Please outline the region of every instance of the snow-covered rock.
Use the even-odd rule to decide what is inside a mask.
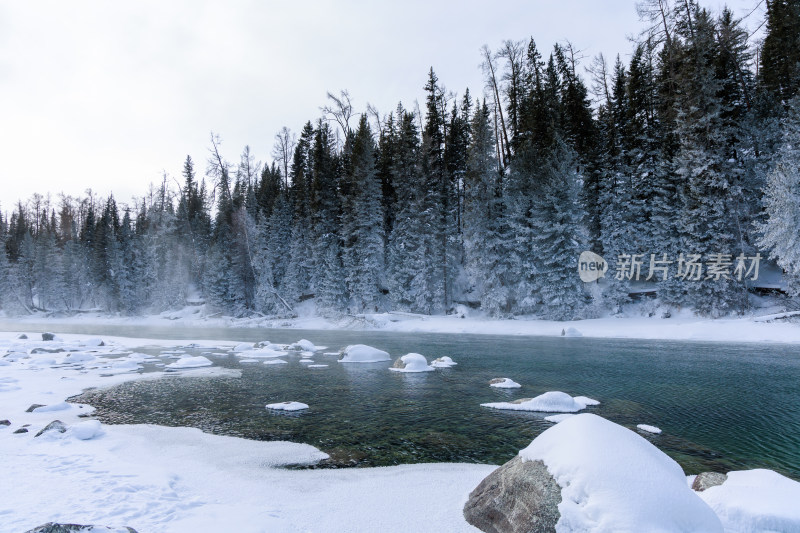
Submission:
[[[72,406],[72,404],[62,401],[54,404],[37,407],[31,411],[35,413],[50,412],[66,410],[70,409]]]
[[[577,401],[569,395],[560,391],[550,391],[531,399],[532,398],[525,398],[509,402],[503,402],[483,403],[481,406],[497,409],[527,411],[549,412],[572,413],[577,412],[585,408],[585,404]]]
[[[102,339],[98,338],[90,338],[82,341],[81,344],[84,346],[96,347],[100,347],[105,346],[105,342]]]
[[[658,434],[663,433],[661,429],[655,426],[644,424],[638,424],[636,427],[640,430],[649,433],[654,434]]]
[[[56,360],[58,364],[75,364],[80,363],[91,362],[96,360],[96,356],[88,353],[82,352],[71,352],[66,354],[62,357]]]
[[[435,369],[432,366],[428,365],[426,358],[422,355],[417,353],[409,353],[396,360],[393,366],[389,370],[397,372],[411,373],[432,371]]]
[[[361,344],[347,346],[340,353],[341,356],[339,360],[340,363],[365,363],[389,361],[390,357],[388,353],[382,350],[369,346]]]
[[[562,330],[561,336],[566,337],[582,337],[582,333],[575,328],[573,327],[569,327]]]
[[[448,356],[444,356],[433,360],[430,365],[435,368],[448,368],[457,365],[457,363],[453,361],[453,359]]]
[[[585,406],[595,406],[600,404],[601,403],[597,400],[584,396],[575,396],[573,399],[577,402],[582,404]]]
[[[302,339],[290,345],[289,349],[293,351],[298,351],[313,352],[317,351],[317,347],[311,342],[305,339]]]
[[[752,470],[728,472],[727,479],[721,485],[713,486],[698,494],[714,511],[722,522],[726,531],[735,532],[772,533],[777,532],[800,532],[800,484],[771,470],[756,469]]]
[[[96,420],[87,420],[73,425],[69,429],[72,435],[81,440],[89,440],[101,435],[103,431],[100,421]]]
[[[722,524],[709,506],[688,487],[684,473],[678,464],[638,434],[596,415],[586,413],[571,417],[546,430],[518,454],[523,460],[543,462],[561,488],[561,502],[558,506],[560,517],[555,529],[563,531],[603,531],[626,532],[653,531],[702,531],[708,533],[723,533]],[[721,488],[716,487],[705,491],[704,495]]]
[[[203,356],[187,356],[165,366],[166,369],[183,369],[203,367],[212,365],[212,362],[207,358]]]
[[[268,404],[267,404],[265,408],[275,410],[294,411],[307,409],[310,407],[306,404],[300,402],[290,401]]]
[[[516,382],[509,378],[495,378],[489,381],[489,386],[497,388],[519,388],[522,386]]]

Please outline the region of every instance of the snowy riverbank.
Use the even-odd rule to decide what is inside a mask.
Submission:
[[[740,317],[713,319],[699,317],[688,311],[673,313],[670,318],[661,318],[660,313],[648,318],[635,312],[628,315],[564,322],[524,317],[502,320],[483,317],[480,313],[464,311],[461,315],[424,315],[405,313],[381,313],[345,317],[335,320],[314,316],[311,305],[301,310],[299,318],[285,319],[272,319],[260,317],[236,318],[205,314],[204,307],[189,306],[182,310],[141,317],[110,316],[99,313],[84,313],[73,316],[54,317],[37,314],[20,317],[0,318],[0,325],[10,329],[22,329],[38,326],[53,328],[58,325],[121,325],[125,326],[206,328],[223,327],[334,330],[338,329],[379,331],[530,336],[561,336],[563,332],[590,338],[616,338],[751,343],[783,343],[800,344],[800,312],[785,312],[779,307],[765,308],[756,313]]]

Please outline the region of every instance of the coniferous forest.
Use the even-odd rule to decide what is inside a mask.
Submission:
[[[277,135],[271,163],[261,164],[246,146],[237,162],[225,159],[221,138],[212,134],[205,162],[185,157],[181,179],[169,177],[127,205],[89,193],[82,197],[37,195],[0,217],[0,308],[7,314],[95,309],[122,314],[154,313],[203,301],[215,312],[233,316],[294,316],[300,303],[310,301],[322,317],[390,310],[432,314],[450,313],[460,304],[478,306],[490,316],[534,315],[556,319],[575,319],[615,311],[630,300],[636,276],[648,280],[662,305],[718,316],[747,311],[752,283],[754,258],[772,259],[784,271],[790,295],[800,293],[800,0],[769,0],[762,41],[756,43],[729,10],[714,15],[694,1],[648,0],[637,5],[647,29],[638,36],[627,61],[597,57],[583,64],[570,42],[543,51],[534,40],[508,41],[481,52],[486,83],[482,91],[453,94],[430,69],[421,105],[358,115],[347,92],[331,95],[320,116],[306,123],[296,135],[286,128]],[[582,282],[577,273],[577,257],[588,249],[607,259],[610,269],[600,284]],[[755,29],[762,21],[746,21]]]

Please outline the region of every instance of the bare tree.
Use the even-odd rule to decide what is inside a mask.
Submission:
[[[275,161],[277,161],[283,172],[284,186],[288,188],[289,164],[291,160],[296,143],[296,136],[288,127],[284,126],[275,136],[275,142],[273,146],[272,155]]]
[[[378,138],[382,137],[383,133],[386,116],[382,116],[375,106],[368,102],[367,107],[367,115],[373,118],[376,126],[374,131],[378,133]]]
[[[502,108],[502,102],[496,74],[495,58],[487,45],[484,45],[482,49],[484,60],[481,65],[487,78],[487,84],[494,97],[494,107],[495,111],[499,116],[501,129],[500,130],[499,140],[504,160],[500,162],[505,167],[510,159],[510,151],[506,126]]]
[[[347,90],[342,90],[338,97],[327,91],[327,98],[332,101],[333,105],[327,105],[320,108],[325,117],[325,121],[335,121],[340,127],[342,134],[342,138],[346,138],[350,130],[349,123],[353,113],[353,107],[351,102],[351,98]]]
[[[520,109],[524,91],[523,84],[523,67],[525,56],[525,49],[523,41],[519,41],[505,40],[502,47],[497,53],[497,57],[506,60],[506,67],[501,79],[505,82],[505,91],[508,102],[509,119],[512,134],[512,138],[517,135],[520,127]]]
[[[590,65],[585,69],[590,75],[592,83],[591,90],[597,105],[601,105],[602,101],[607,103],[611,101],[610,89],[608,84],[609,76],[607,63],[604,54],[600,53],[594,57]]]
[[[210,138],[211,142],[210,154],[208,159],[207,174],[212,178],[216,188],[220,188],[220,192],[230,201],[232,197],[230,189],[229,168],[229,163],[222,158],[218,148],[222,142],[220,136],[211,132]]]

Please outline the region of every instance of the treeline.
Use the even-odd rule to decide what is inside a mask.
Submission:
[[[571,44],[557,45],[546,57],[533,42],[506,41],[498,52],[483,50],[487,98],[451,95],[430,69],[423,111],[399,107],[383,117],[373,110],[356,118],[347,92],[332,97],[324,117],[306,124],[296,139],[287,128],[278,135],[272,165],[261,165],[246,147],[236,165],[223,158],[219,137],[212,136],[204,179],[189,156],[185,159],[180,189],[173,189],[167,178],[144,197],[120,209],[114,198],[61,196],[57,204],[37,195],[0,220],[0,305],[7,313],[95,308],[128,314],[163,311],[199,300],[228,315],[293,316],[299,303],[310,299],[320,315],[395,310],[429,313],[450,313],[458,303],[474,303],[493,316],[533,314],[567,320],[616,309],[628,301],[632,278],[619,271],[619,256],[642,254],[645,273],[651,253],[676,269],[683,255],[739,257],[771,254],[786,271],[793,291],[800,276],[800,103],[800,0],[768,1],[764,43],[752,48],[747,31],[728,9],[715,17],[692,0],[648,0],[637,7],[649,27],[640,37],[627,64],[619,58],[610,66],[601,55],[590,64],[588,83]],[[742,311],[748,307],[748,284],[732,275],[703,275],[696,279],[660,274],[653,278],[660,302],[671,307],[688,306],[710,316]],[[612,264],[602,284],[583,284],[577,274],[577,258],[582,250],[595,250]]]

